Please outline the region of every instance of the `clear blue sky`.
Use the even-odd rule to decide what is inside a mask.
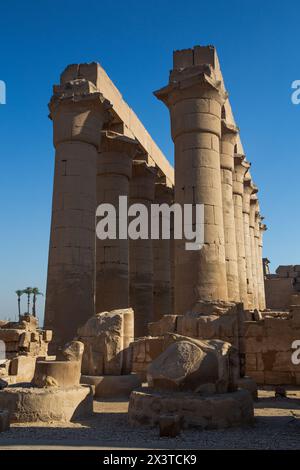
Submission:
[[[299,212],[300,139],[299,135],[300,107],[291,104],[291,82],[300,78],[300,1],[239,0],[214,1],[200,0],[119,1],[37,0],[0,0],[0,79],[7,83],[7,104],[0,106],[0,205],[1,221],[0,244],[0,318],[15,315],[17,306],[14,290],[35,284],[45,293],[54,158],[51,124],[47,117],[47,106],[53,84],[58,82],[60,73],[68,63],[99,61],[169,159],[173,162],[173,147],[170,136],[168,111],[152,95],[153,91],[166,84],[172,63],[172,51],[200,44],[214,44],[217,48],[235,116],[240,129],[247,158],[253,163],[252,175],[260,188],[261,207],[269,229],[265,238],[264,254],[271,259],[273,268],[280,264],[300,264],[299,235],[300,231]],[[44,304],[39,299],[40,315]]]

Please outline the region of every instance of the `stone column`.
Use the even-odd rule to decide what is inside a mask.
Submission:
[[[134,330],[135,337],[144,336],[148,334],[148,323],[153,321],[153,250],[150,229],[150,219],[148,222],[148,238],[145,239],[129,240],[130,248],[130,305],[134,311]],[[135,204],[142,204],[146,206],[150,217],[151,205],[154,200],[156,171],[153,167],[149,167],[145,161],[140,160],[133,163],[133,169],[132,178],[130,182],[130,205]]]
[[[244,227],[245,252],[246,256],[247,287],[248,299],[248,308],[253,310],[254,306],[254,290],[252,268],[252,252],[251,248],[250,225],[250,201],[251,195],[257,193],[257,187],[253,183],[249,172],[245,175],[244,182],[243,209]]]
[[[243,202],[244,184],[244,177],[250,166],[245,160],[245,156],[240,154],[235,154],[234,161],[233,191],[236,236],[239,282],[240,299],[246,310],[248,307],[247,282],[246,267],[246,260],[244,236]]]
[[[160,239],[152,239],[153,245],[153,262],[154,302],[154,321],[158,321],[163,315],[173,313],[172,309],[171,284],[171,239],[162,239],[160,230]],[[173,202],[173,189],[167,186],[163,183],[155,183],[155,204],[167,204],[169,207]],[[160,217],[160,228],[164,218]],[[167,223],[171,223],[168,219]]]
[[[97,160],[102,126],[106,116],[107,103],[94,85],[85,79],[64,83],[54,88],[54,93],[49,106],[54,128],[54,143],[56,151],[53,199],[48,271],[45,317],[45,328],[53,330],[54,337],[50,347],[52,352],[74,338],[78,327],[84,324],[94,313],[95,253],[95,225]]]
[[[200,301],[228,301],[225,255],[220,160],[221,109],[226,97],[220,86],[220,82],[216,79],[213,67],[208,65],[195,65],[194,56],[194,50],[174,52],[174,68],[170,75],[169,85],[155,93],[156,97],[164,102],[170,111],[172,137],[175,147],[175,202],[181,205],[188,204],[204,204],[204,246],[201,250],[189,251],[185,248],[186,239],[176,240],[175,245],[175,313],[183,314],[192,308]]]
[[[121,238],[119,235],[119,224],[120,220],[119,207],[119,197],[124,196],[129,197],[129,181],[132,171],[132,161],[138,150],[138,145],[136,141],[123,135],[108,131],[103,131],[101,149],[98,159],[97,194],[97,205],[104,203],[109,203],[113,205],[116,210],[117,222],[117,230],[116,239],[96,240],[96,312],[99,313],[103,311],[129,307],[129,243],[127,232]],[[125,220],[126,229],[127,231],[127,224]]]
[[[262,233],[261,229],[262,223],[261,225],[262,218],[260,214],[259,202],[257,201],[256,211],[255,218],[255,225],[254,234],[255,238],[256,258],[257,285],[258,306],[259,310],[263,310],[266,308],[265,297],[264,280],[263,271],[262,242]]]
[[[259,307],[258,287],[257,264],[257,241],[255,235],[256,223],[255,218],[256,220],[257,204],[257,195],[255,194],[250,197],[250,230],[251,252],[252,271],[253,283],[253,298],[254,308],[258,309]]]
[[[228,294],[228,300],[234,302],[240,302],[239,281],[238,265],[237,258],[237,245],[236,240],[235,217],[233,198],[233,183],[234,161],[234,150],[236,142],[236,136],[238,132],[237,127],[227,124],[225,120],[222,120],[221,156],[221,175],[222,185],[223,207],[224,228],[225,242],[226,267]]]
[[[266,308],[265,284],[264,266],[263,257],[263,235],[266,230],[267,230],[267,226],[261,222],[263,219],[263,217],[260,217],[259,232],[258,254],[259,258],[259,273],[260,279],[259,300],[259,306],[260,310],[265,310]]]

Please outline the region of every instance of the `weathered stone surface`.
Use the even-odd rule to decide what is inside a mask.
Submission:
[[[82,373],[85,375],[122,375],[124,368],[128,373],[130,357],[128,350],[130,347],[132,329],[128,327],[128,322],[133,321],[133,313],[132,309],[121,309],[108,312],[102,312],[90,318],[85,325],[78,330],[78,338],[84,345],[84,352],[82,362]]]
[[[17,376],[19,382],[30,382],[33,378],[35,370],[36,364],[36,357],[28,356],[17,356],[11,360],[10,365],[10,375]]]
[[[76,420],[83,417],[87,417],[93,413],[93,395],[91,387],[87,386],[79,386],[66,389],[57,387],[43,388],[9,387],[4,390],[0,391],[0,409],[4,409],[8,410],[11,422],[20,422],[22,423],[44,421],[42,422],[57,421],[66,422]]]
[[[63,358],[67,361],[82,361],[82,357],[84,352],[84,345],[82,342],[78,341],[73,341],[71,342],[66,344],[62,352]]]
[[[81,369],[81,361],[38,361],[36,364],[36,368],[32,382],[34,386],[42,388],[44,387],[57,386],[64,388],[68,388],[73,387],[79,385],[80,381]]]
[[[177,331],[176,324],[178,317],[177,315],[171,315],[167,314],[169,315],[164,315],[159,321],[153,322],[148,324],[148,327],[150,336],[161,336],[164,334],[168,332],[175,332]]]
[[[254,414],[252,397],[248,391],[244,390],[239,390],[235,392],[208,396],[203,396],[194,393],[178,392],[165,392],[161,393],[150,389],[145,389],[137,391],[133,391],[130,397],[128,414],[130,424],[134,426],[139,425],[147,425],[152,427],[159,425],[160,418],[165,415],[176,414],[183,423],[184,428],[193,427],[197,427],[201,429],[220,429],[235,426],[248,425],[252,425],[254,420]]]
[[[275,312],[273,318],[271,315],[272,312],[268,312],[268,316],[264,316],[263,320],[252,322],[245,322],[245,338],[244,336],[246,374],[255,380],[258,384],[275,385],[292,385],[297,383],[297,374],[299,369],[299,365],[293,363],[292,358],[293,351],[292,346],[295,339],[300,337],[300,325],[296,324],[292,314],[282,317]]]
[[[212,341],[202,341],[174,334],[168,335],[168,339],[171,343],[162,354],[155,359],[149,366],[147,372],[148,384],[156,389],[171,390],[180,390],[201,391],[201,386],[203,392],[211,391],[221,393],[227,392],[230,387],[234,387],[234,382],[235,378],[233,373],[234,365],[230,359],[230,354],[234,349],[230,344],[218,340]]]

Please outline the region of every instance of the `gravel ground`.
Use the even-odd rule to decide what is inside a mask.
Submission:
[[[187,430],[175,439],[159,438],[157,429],[151,429],[143,427],[135,428],[129,426],[127,416],[128,402],[120,401],[101,401],[94,402],[94,416],[84,422],[63,424],[50,423],[16,424],[12,425],[11,430],[0,435],[0,449],[25,449],[58,448],[69,449],[73,448],[88,449],[246,449],[300,449],[300,391],[291,390],[286,399],[275,399],[273,391],[260,390],[259,399],[255,404],[255,423],[253,427],[231,429],[220,431],[209,431]]]

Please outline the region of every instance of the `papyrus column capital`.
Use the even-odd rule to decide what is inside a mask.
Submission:
[[[101,138],[100,134],[104,123],[109,121],[111,118],[109,111],[111,105],[96,88],[94,84],[85,79],[77,79],[53,86],[53,95],[49,103],[50,119],[53,120],[54,132],[54,145],[56,146],[63,142],[80,141],[99,147]]]

